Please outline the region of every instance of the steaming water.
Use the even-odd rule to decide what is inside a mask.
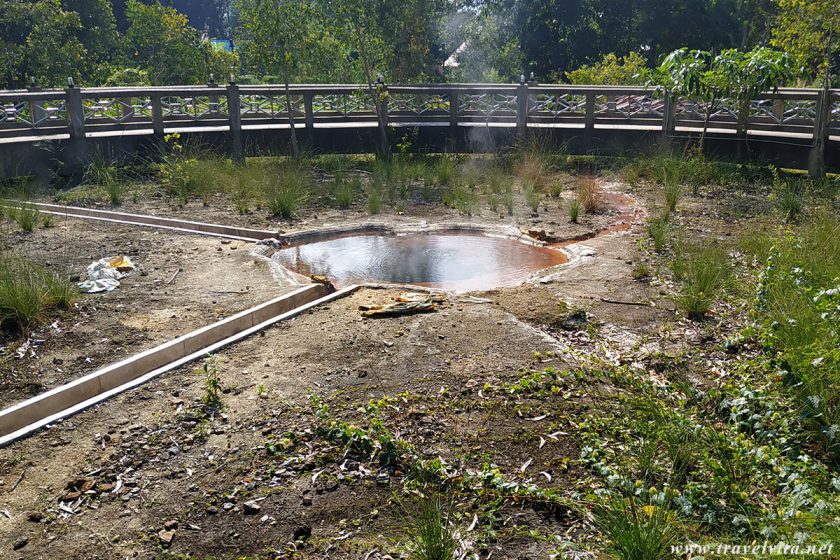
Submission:
[[[379,235],[363,235],[345,236],[284,249],[272,256],[282,265],[301,274],[327,276],[339,287],[362,282],[407,283],[458,291],[482,290],[518,284],[533,272],[566,262],[566,256],[558,250],[530,245],[513,240],[468,233],[447,233],[443,234]]]

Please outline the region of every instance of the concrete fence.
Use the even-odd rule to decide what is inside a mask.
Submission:
[[[372,151],[383,136],[381,126],[392,137],[417,127],[421,144],[427,149],[458,151],[484,151],[534,130],[563,142],[571,152],[609,153],[632,147],[660,145],[696,138],[704,126],[706,104],[691,99],[670,97],[643,87],[548,85],[526,83],[518,85],[488,84],[377,85],[377,95],[372,97],[366,85],[292,85],[287,93],[283,85],[228,85],[100,88],[0,91],[0,162],[4,176],[25,170],[25,145],[53,143],[53,151],[63,154],[64,163],[81,165],[89,158],[93,146],[120,144],[116,152],[130,153],[173,131],[214,140],[238,162],[260,142],[274,138],[286,143],[292,126],[303,143],[314,150],[343,152]],[[709,146],[726,145],[729,152],[750,153],[751,143],[769,161],[808,168],[816,175],[821,165],[840,166],[840,90],[784,89],[762,95],[746,105],[723,99],[709,121]],[[789,158],[783,148],[764,149],[770,144],[790,146]]]

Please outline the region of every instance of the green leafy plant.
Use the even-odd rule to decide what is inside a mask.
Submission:
[[[209,355],[203,362],[201,367],[197,369],[197,373],[202,376],[204,388],[204,394],[202,400],[206,408],[211,411],[220,410],[223,406],[221,395],[222,391],[221,386],[220,369],[217,357],[214,355]]]
[[[715,55],[706,51],[690,50],[685,48],[677,49],[666,56],[656,71],[655,81],[669,94],[688,97],[701,102],[704,113],[704,123],[699,145],[701,153],[712,117],[720,108],[722,102],[727,98],[736,102],[739,113],[738,131],[745,131],[750,100],[765,91],[771,90],[791,80],[795,75],[794,61],[787,54],[764,47],[758,47],[748,52],[743,52],[736,49],[726,49]]]

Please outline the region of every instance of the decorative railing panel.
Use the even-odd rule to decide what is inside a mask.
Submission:
[[[595,103],[594,114],[596,118],[601,117],[616,119],[644,119],[655,118],[661,120],[663,116],[664,101],[651,94],[637,95],[612,95],[604,94],[595,96]]]
[[[586,95],[573,93],[537,93],[530,96],[529,111],[529,116],[537,118],[560,119],[568,117],[579,117],[585,114],[586,110]]]
[[[152,121],[152,99],[148,96],[132,97],[90,98],[83,100],[84,122],[93,124],[110,123],[119,124],[140,121]]]
[[[447,94],[427,94],[394,92],[389,94],[388,101],[389,103],[388,108],[389,116],[426,118],[431,117],[449,116],[451,108],[450,96]]]
[[[67,125],[67,118],[66,103],[64,99],[28,100],[0,101],[0,127],[35,129],[51,127],[61,127]]]
[[[289,119],[289,103],[291,107],[292,116],[296,118],[301,118],[305,115],[304,99],[302,95],[290,95],[288,103],[285,94],[264,94],[260,93],[254,94],[248,93],[244,93],[240,96],[241,114],[244,120],[245,118],[254,119]]]
[[[228,117],[228,98],[223,95],[200,95],[196,96],[174,95],[166,95],[161,97],[162,114],[164,119],[198,121],[203,120],[224,119]]]
[[[313,115],[317,117],[337,118],[348,119],[353,116],[366,117],[376,116],[376,110],[370,95],[367,91],[357,90],[359,91],[321,94],[316,93],[313,97]]]
[[[518,102],[516,94],[483,92],[481,93],[468,93],[459,95],[459,108],[458,115],[466,117],[477,117],[483,119],[489,119],[507,117],[516,117],[518,109]]]

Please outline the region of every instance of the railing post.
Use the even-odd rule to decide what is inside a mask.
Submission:
[[[241,105],[239,87],[235,82],[231,82],[227,88],[227,95],[230,131],[231,153],[232,160],[235,165],[244,165],[245,161],[242,137],[241,114]]]
[[[675,132],[676,99],[671,94],[666,92],[664,99],[663,112],[663,121],[661,137],[663,143],[667,142]]]
[[[454,147],[455,151],[458,151],[458,146],[460,145],[459,134],[458,114],[460,109],[459,106],[459,97],[457,91],[450,90],[448,94],[449,100],[449,127],[450,145]]]
[[[517,128],[517,133],[520,137],[524,137],[527,132],[529,101],[529,94],[528,87],[523,74],[520,85],[517,88],[517,120],[516,124]]]
[[[162,101],[162,95],[157,93],[150,95],[152,117],[153,135],[159,140],[163,140],[164,134],[164,125]]]
[[[69,128],[70,138],[82,145],[86,140],[84,119],[84,109],[81,94],[81,89],[71,83],[66,90],[66,110]]]
[[[585,102],[585,129],[587,133],[591,133],[594,129],[595,115],[595,93],[590,92],[586,93]]]
[[[825,86],[820,92],[816,105],[816,112],[813,135],[813,143],[809,154],[808,171],[811,178],[822,178],[826,176],[825,159],[826,142],[828,135],[831,105],[831,91]]]
[[[72,79],[68,77],[68,86],[65,91],[66,95],[66,113],[68,122],[71,148],[71,160],[69,164],[70,171],[79,171],[87,163],[87,142],[85,130],[85,122],[84,108],[80,88],[76,87]]]
[[[314,147],[314,110],[313,106],[314,96],[314,92],[310,91],[303,92],[304,110],[304,120],[307,139],[307,143],[310,147]]]

